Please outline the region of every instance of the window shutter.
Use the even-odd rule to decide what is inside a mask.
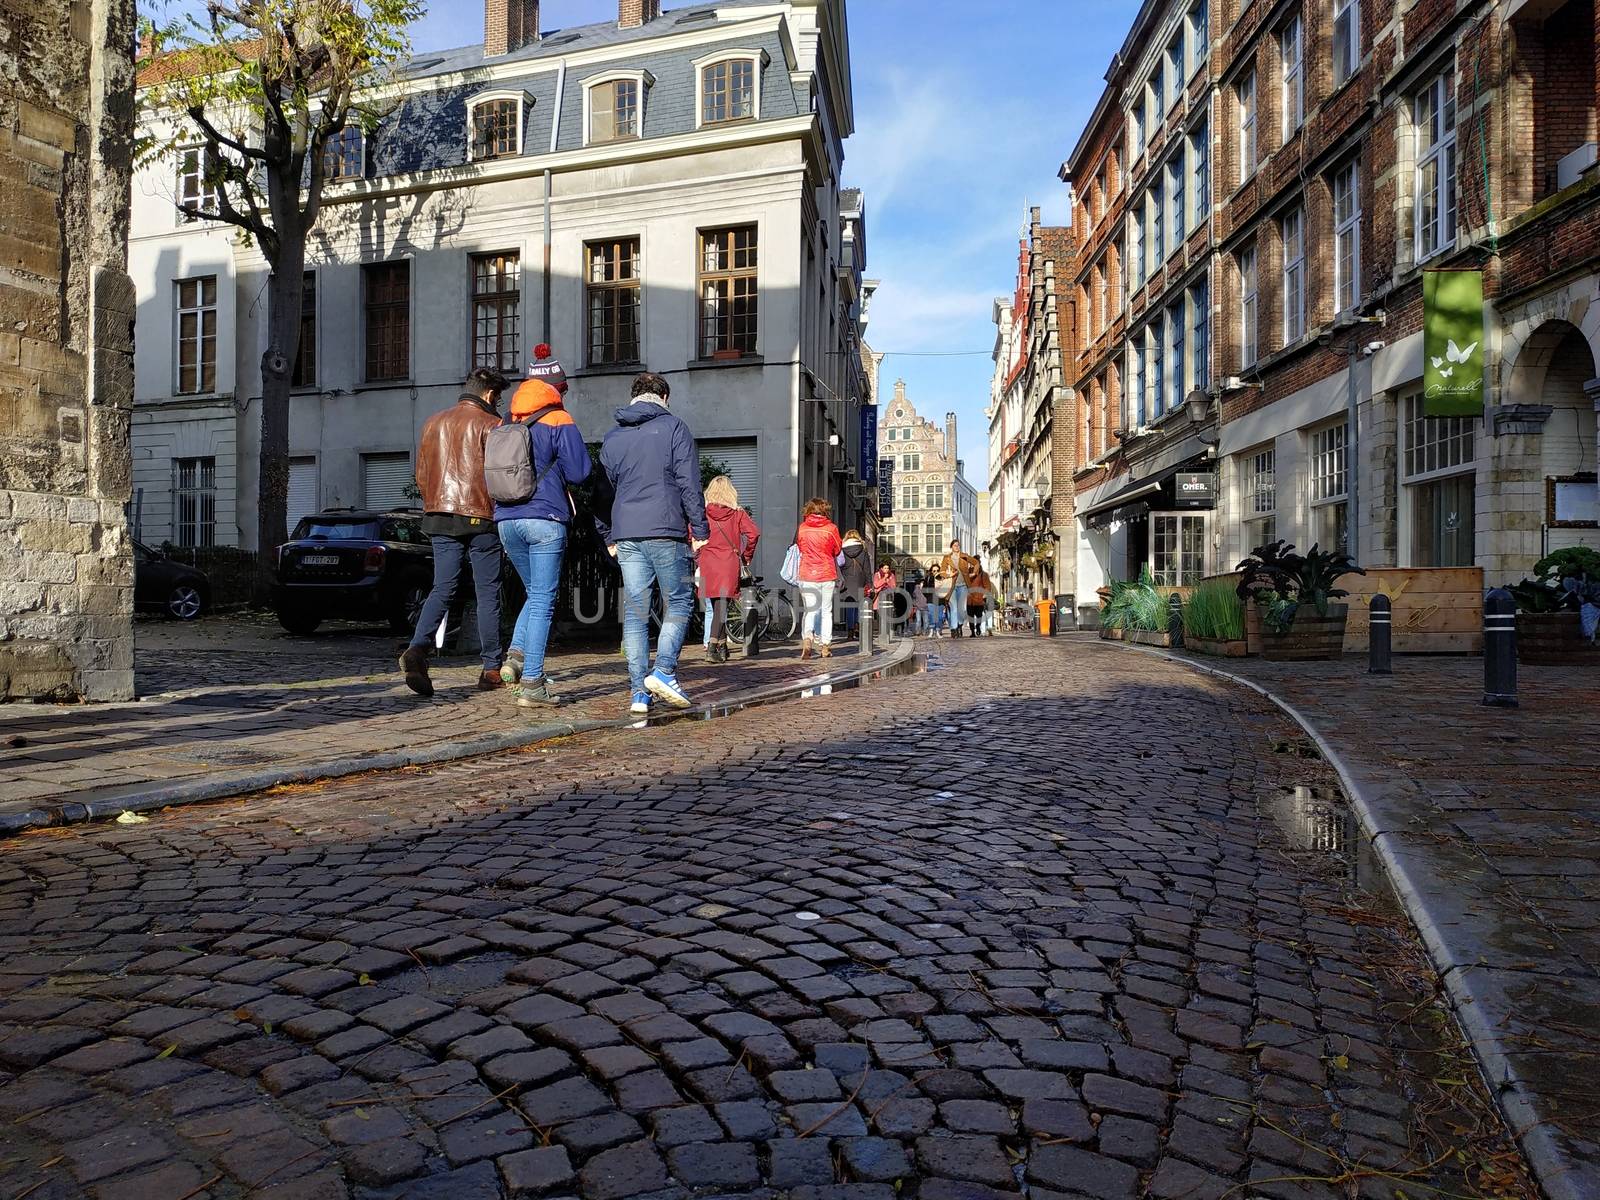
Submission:
[[[761,483],[756,438],[735,438],[731,439],[704,439],[697,442],[699,456],[724,465],[727,473],[739,494],[740,504],[748,509],[759,525],[761,513]]]
[[[315,457],[296,457],[290,459],[286,520],[286,527],[291,537],[298,522],[305,517],[316,513],[320,507],[318,500],[319,496],[317,461]]]
[[[362,502],[365,508],[379,511],[391,508],[404,507],[411,503],[405,493],[412,482],[412,471],[409,452],[370,454],[362,456]]]

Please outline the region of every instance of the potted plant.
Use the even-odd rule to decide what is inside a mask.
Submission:
[[[1109,596],[1105,598],[1101,614],[1101,636],[1110,640],[1123,640],[1162,646],[1170,645],[1167,602],[1157,590],[1147,564],[1136,581],[1111,581]]]
[[[1297,553],[1293,545],[1280,540],[1257,547],[1237,568],[1242,577],[1235,592],[1242,602],[1254,601],[1262,620],[1262,656],[1271,661],[1328,660],[1342,653],[1348,607],[1331,602],[1349,594],[1335,585],[1344,574],[1366,574],[1346,554],[1322,552],[1317,544],[1304,555]]]
[[[1226,578],[1204,580],[1195,587],[1183,609],[1185,647],[1206,654],[1231,657],[1243,657],[1247,653],[1246,630],[1246,609],[1231,581]]]
[[[1539,663],[1600,662],[1600,653],[1596,653],[1597,634],[1600,630],[1600,552],[1584,547],[1571,547],[1553,552],[1534,565],[1535,577],[1524,579],[1510,589],[1518,609],[1516,620],[1518,656],[1521,661]]]
[[[1112,580],[1106,588],[1100,589],[1102,604],[1100,618],[1100,636],[1107,640],[1123,640],[1131,602],[1130,591],[1135,585],[1132,581]]]

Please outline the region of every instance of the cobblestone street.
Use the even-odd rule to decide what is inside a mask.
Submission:
[[[931,672],[702,722],[588,734],[534,750],[157,813],[145,824],[76,826],[12,839],[0,868],[0,1196],[22,1198],[423,1197],[789,1195],[806,1200],[980,1200],[993,1195],[1179,1198],[1532,1194],[1410,929],[1378,895],[1355,888],[1339,813],[1302,800],[1337,790],[1299,732],[1264,700],[1166,661],[1077,640],[941,642]]]

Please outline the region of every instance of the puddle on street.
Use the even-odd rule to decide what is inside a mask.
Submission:
[[[635,728],[653,727],[679,720],[707,721],[729,716],[751,708],[761,707],[792,698],[810,700],[830,696],[838,692],[860,688],[918,672],[919,666],[914,656],[863,675],[836,679],[825,675],[820,675],[798,683],[789,692],[777,692],[751,700],[724,704],[712,703],[700,708],[679,712],[665,712],[636,723]]]
[[[1378,875],[1370,846],[1360,832],[1356,819],[1339,792],[1297,784],[1290,792],[1276,794],[1268,800],[1268,808],[1275,822],[1288,838],[1291,851],[1314,857],[1339,876],[1368,891]]]

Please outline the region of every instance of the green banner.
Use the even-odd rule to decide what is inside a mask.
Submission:
[[[1482,416],[1484,400],[1483,284],[1481,271],[1473,270],[1424,271],[1424,406],[1427,417]]]

